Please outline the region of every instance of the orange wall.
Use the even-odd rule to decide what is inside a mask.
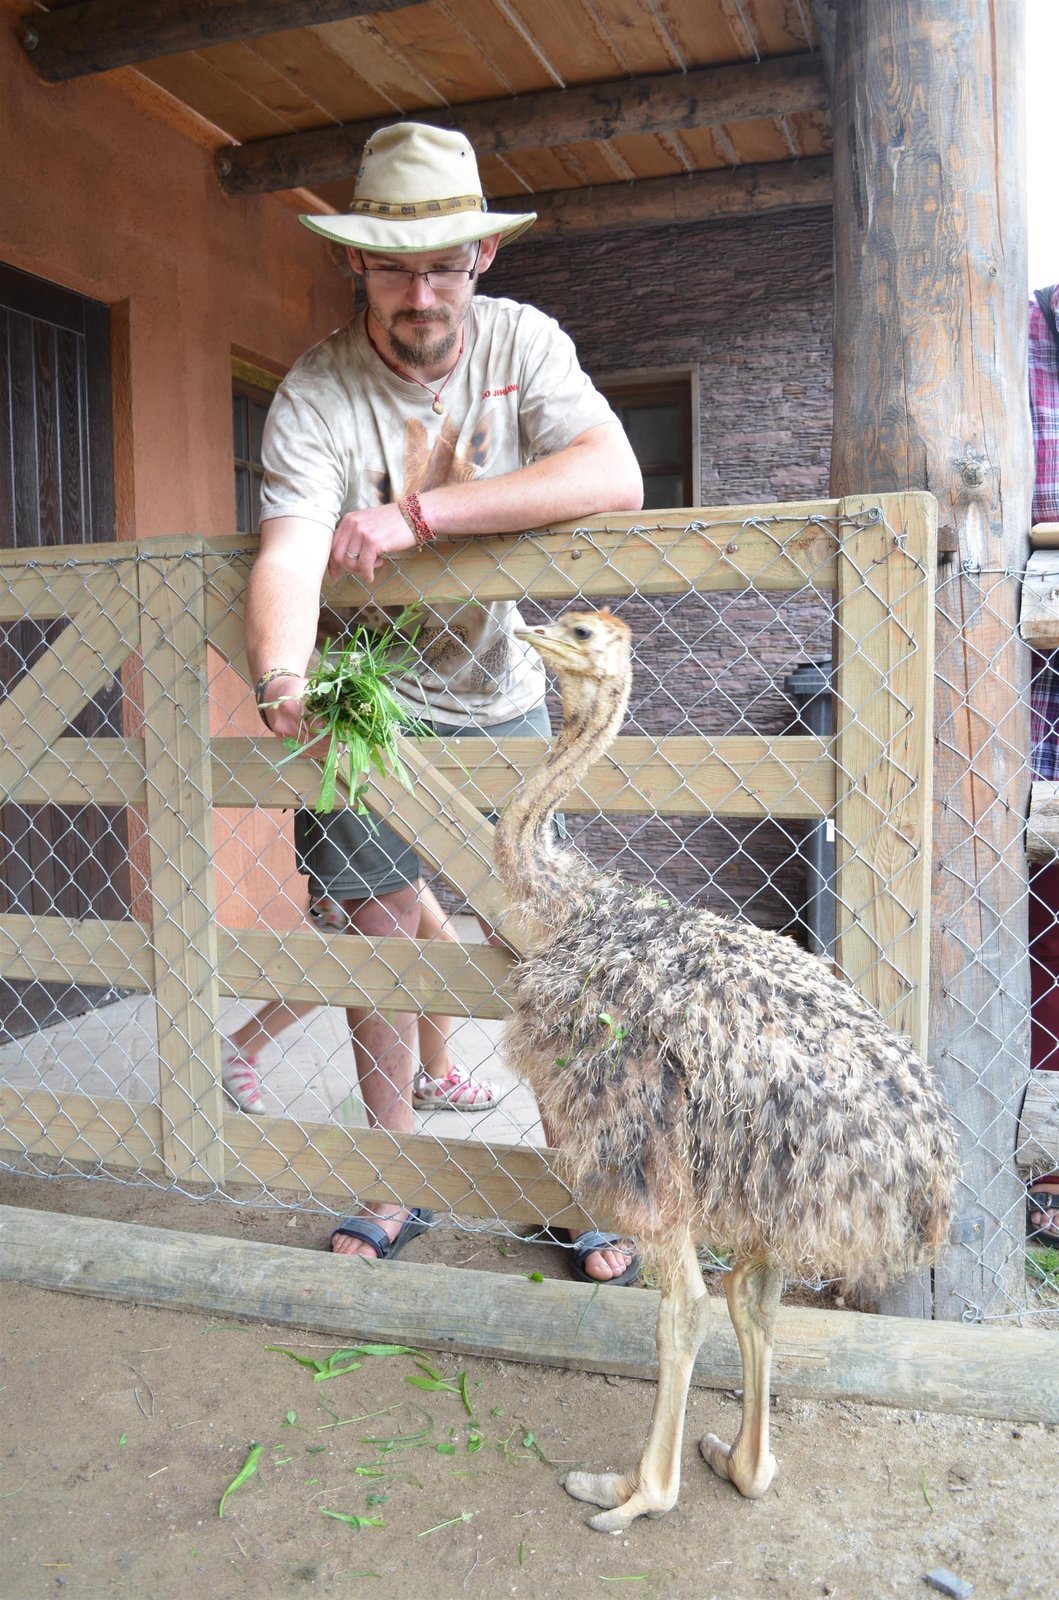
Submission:
[[[231,200],[214,177],[210,151],[138,103],[143,80],[126,71],[49,88],[37,81],[16,37],[16,7],[0,2],[0,261],[111,305],[115,332],[114,380],[118,527],[93,529],[95,539],[144,538],[185,533],[220,535],[234,532],[231,424],[231,359],[233,350],[282,372],[300,352],[349,316],[350,293],[325,244],[300,226],[293,211],[275,199]],[[243,819],[233,839],[231,814],[218,819],[218,913],[226,924],[263,920],[287,927],[298,920],[289,846],[277,835],[277,819],[262,813]],[[226,706],[232,699],[230,682],[219,687]],[[241,731],[260,731],[255,717]]]

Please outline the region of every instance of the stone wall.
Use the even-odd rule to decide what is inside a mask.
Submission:
[[[833,271],[831,213],[825,210],[568,240],[528,238],[500,251],[481,291],[530,301],[555,317],[576,341],[584,367],[599,381],[614,373],[642,367],[695,366],[699,377],[702,504],[720,506],[822,497],[827,493],[831,429]],[[661,733],[782,733],[791,727],[795,711],[783,682],[798,663],[830,654],[828,609],[810,594],[636,599],[619,607],[638,633],[638,672],[628,730]],[[663,817],[581,825],[571,817],[573,836],[594,856],[633,878],[655,878],[683,898],[744,914],[768,926],[792,926],[802,897],[801,825],[731,820],[692,821]]]

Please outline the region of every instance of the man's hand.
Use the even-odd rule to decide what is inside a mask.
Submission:
[[[341,519],[333,535],[327,574],[332,582],[344,575],[354,575],[367,585],[374,581],[382,556],[415,547],[415,538],[396,504],[392,502],[385,505],[346,513]]]
[[[260,708],[271,731],[281,738],[298,738],[302,723],[303,708],[302,703],[307,681],[304,677],[290,675],[275,678],[266,686]]]

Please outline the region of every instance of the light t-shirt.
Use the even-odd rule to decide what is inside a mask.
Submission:
[[[432,392],[393,373],[375,353],[366,337],[363,313],[299,358],[278,390],[268,416],[262,446],[261,520],[290,516],[312,520],[332,531],[345,512],[395,501],[410,492],[505,474],[563,449],[587,430],[617,418],[579,365],[574,346],[555,321],[534,308],[503,299],[475,297],[467,314],[463,355],[443,390],[443,415],[432,411]],[[412,712],[442,725],[474,723],[487,727],[519,716],[543,699],[545,674],[538,654],[512,636],[521,622],[514,602],[434,602],[420,610],[413,665],[392,685]],[[380,608],[367,607],[354,620],[376,628],[385,622]]]

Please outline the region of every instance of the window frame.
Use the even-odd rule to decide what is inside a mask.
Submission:
[[[680,365],[669,367],[648,367],[616,370],[596,375],[595,385],[616,410],[619,406],[679,403],[685,410],[684,446],[687,453],[685,476],[688,508],[701,505],[701,435],[698,366]]]
[[[283,376],[233,354],[231,362],[231,394],[233,401],[237,396],[268,408]],[[239,528],[240,515],[238,485],[238,475],[241,470],[249,473],[251,488],[256,478],[259,484],[263,475],[260,460],[254,460],[252,448],[252,431],[249,425],[251,416],[247,410],[247,454],[245,458],[237,455],[233,426],[232,446],[234,502],[233,512],[236,532],[253,536],[259,531],[257,527]]]

